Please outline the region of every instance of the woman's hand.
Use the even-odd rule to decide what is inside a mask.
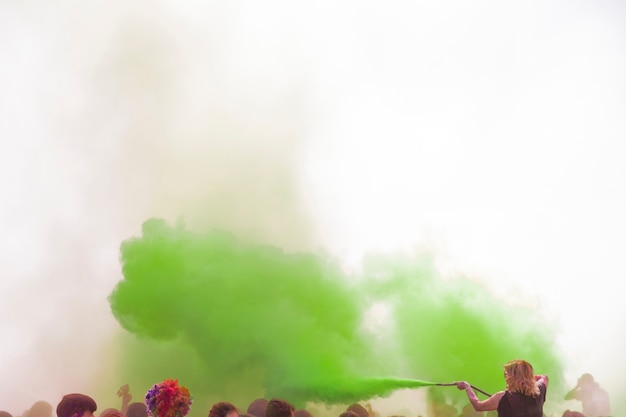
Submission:
[[[540,374],[542,375],[535,375],[535,380],[538,382],[542,382],[547,388],[549,381],[548,376],[544,374]]]
[[[460,390],[465,390],[470,387],[470,384],[468,382],[464,381],[458,381],[460,382],[456,382],[457,388]]]

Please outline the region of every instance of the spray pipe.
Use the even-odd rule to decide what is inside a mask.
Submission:
[[[474,390],[479,392],[487,396],[487,397],[491,397],[491,394],[488,393],[472,385],[469,386]],[[455,386],[458,384],[456,383],[437,383],[436,386]]]

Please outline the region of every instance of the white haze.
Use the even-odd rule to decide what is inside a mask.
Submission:
[[[590,371],[612,396],[615,416],[625,414],[624,389],[626,308],[620,292],[626,269],[622,258],[626,233],[626,8],[611,1],[415,2],[172,1],[46,2],[0,1],[0,152],[1,292],[0,317],[3,387],[0,391],[0,407],[18,415],[41,398],[55,405],[63,392],[74,391],[111,371],[104,359],[117,328],[105,299],[120,277],[118,251],[121,241],[140,232],[141,222],[154,215],[204,226],[218,225],[287,247],[324,248],[355,264],[365,250],[432,247],[444,272],[470,274],[511,302],[531,303],[546,312],[547,320],[559,323],[559,339],[566,356],[566,376],[572,387],[581,373]]]

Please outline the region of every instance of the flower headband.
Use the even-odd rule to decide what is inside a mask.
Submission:
[[[150,414],[154,417],[184,417],[190,410],[192,402],[192,398],[187,388],[178,384],[178,380],[167,379],[153,386],[147,393],[145,399],[147,408]]]

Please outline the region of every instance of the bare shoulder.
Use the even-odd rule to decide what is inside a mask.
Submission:
[[[501,391],[497,392],[487,399],[483,401],[481,405],[480,410],[477,409],[477,411],[489,411],[496,410],[502,397],[504,396],[505,392],[506,391]]]
[[[491,406],[492,408],[490,409],[495,410],[496,410],[500,401],[504,395],[505,391],[498,391],[486,400]]]
[[[486,400],[485,400],[487,407],[488,408],[484,411],[497,410],[498,408],[498,404],[500,404],[500,400],[504,397],[504,391],[498,391]]]
[[[490,398],[497,398],[499,400],[505,394],[505,390],[501,390],[503,391],[499,391],[493,394]]]

